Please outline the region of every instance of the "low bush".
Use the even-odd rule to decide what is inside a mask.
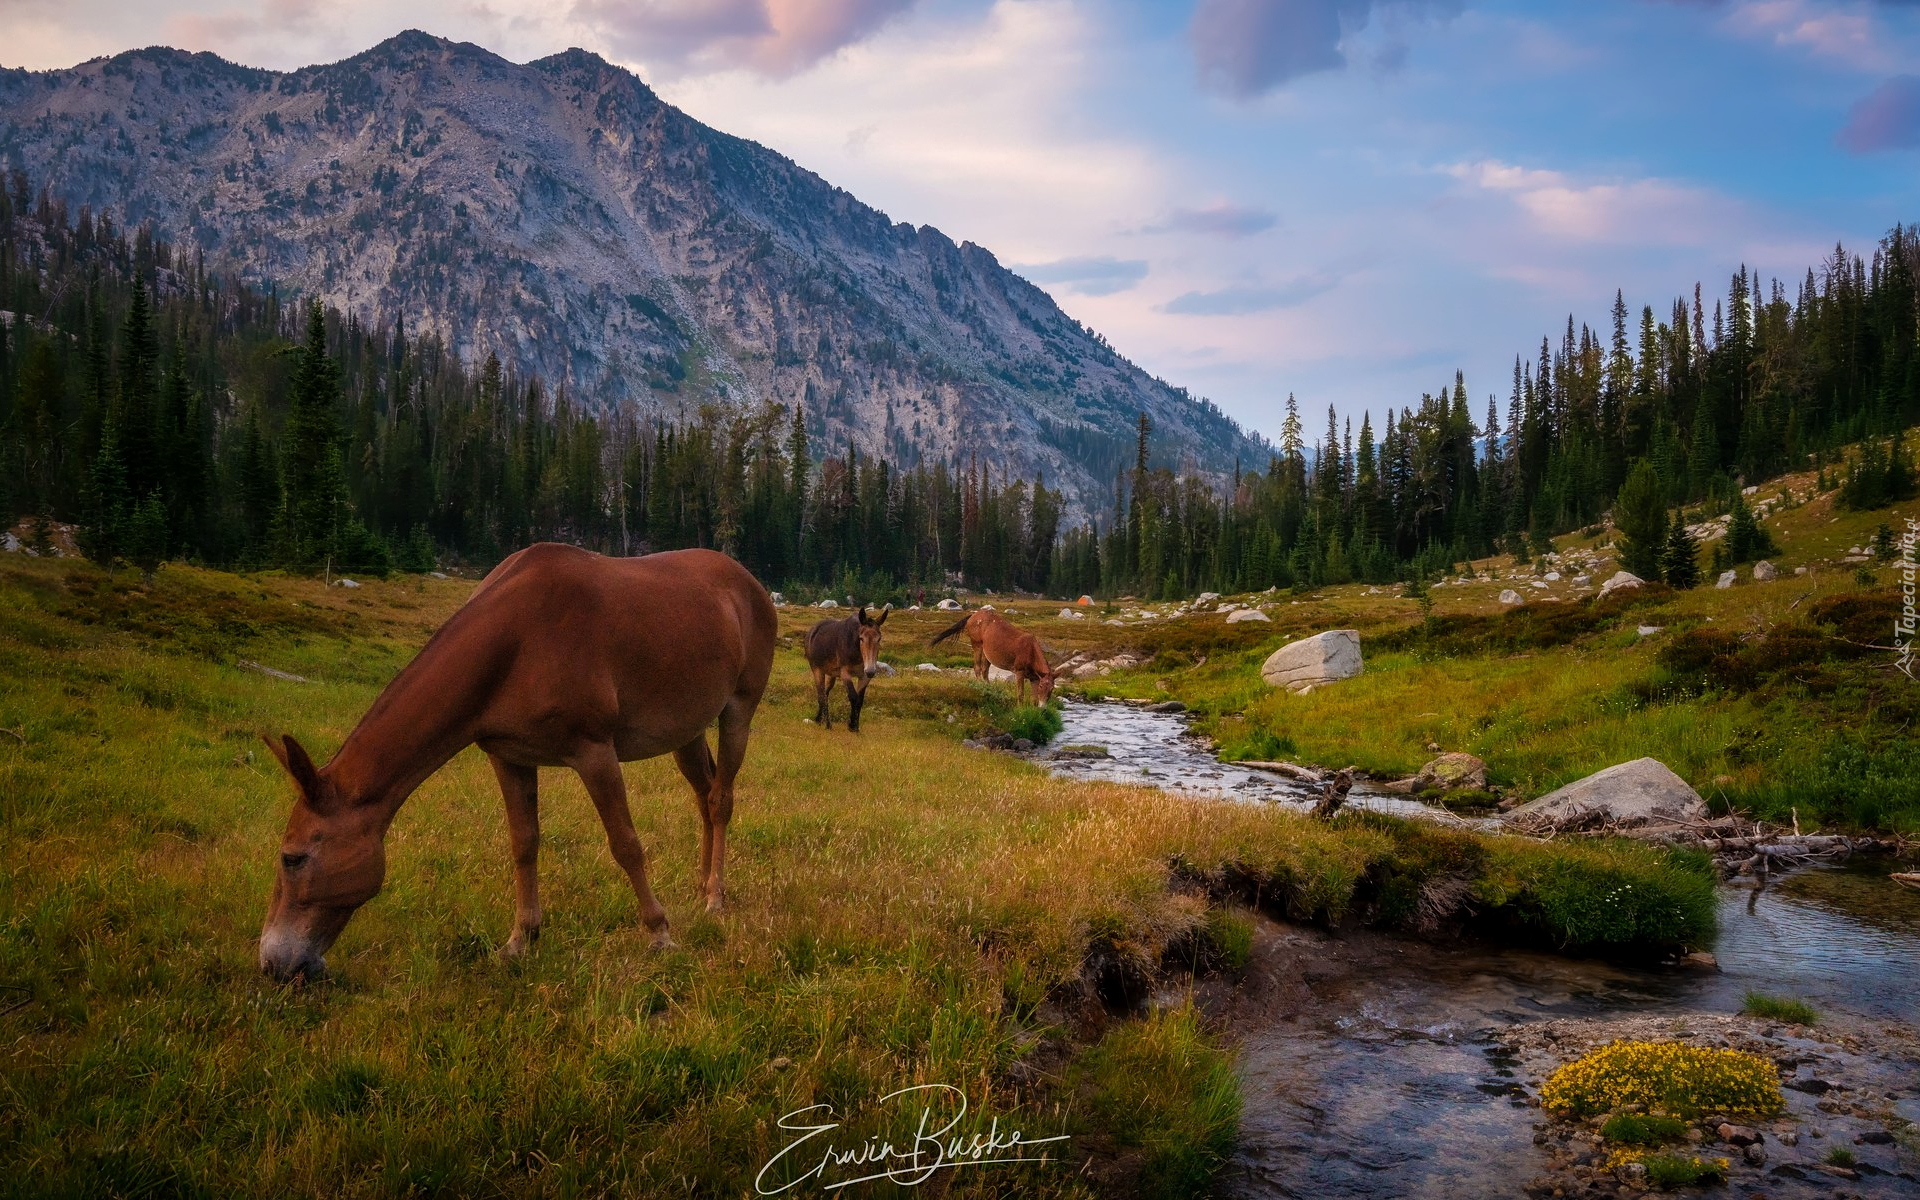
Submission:
[[[1058,706],[1051,703],[1045,706],[1024,705],[1013,709],[1005,719],[1005,731],[1017,738],[1024,738],[1036,745],[1047,744],[1063,728],[1063,719]]]
[[[1725,1159],[1706,1160],[1695,1157],[1684,1157],[1672,1155],[1655,1155],[1642,1160],[1648,1172],[1647,1178],[1651,1185],[1663,1189],[1714,1185],[1726,1181],[1730,1162]]]
[[[1565,949],[1674,949],[1709,945],[1717,929],[1717,906],[1711,862],[1699,851],[1612,840],[1547,845],[1518,839],[1498,839],[1488,842],[1487,866],[1474,884],[1473,898],[1488,910],[1488,919],[1522,927],[1539,939]]]
[[[1767,1116],[1785,1108],[1772,1063],[1746,1052],[1695,1047],[1675,1042],[1619,1041],[1607,1044],[1553,1071],[1542,1088],[1541,1100],[1547,1109],[1564,1116],[1587,1116],[1635,1105],[1690,1118],[1707,1111]]]

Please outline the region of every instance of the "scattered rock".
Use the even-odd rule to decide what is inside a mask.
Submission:
[[[1794,574],[1797,576],[1803,576],[1809,574],[1809,569],[1805,566],[1798,566],[1794,568]]]
[[[1486,763],[1474,755],[1458,752],[1443,754],[1425,764],[1415,776],[1415,790],[1434,788],[1443,790],[1466,789],[1485,789],[1487,781]]]
[[[1270,623],[1270,618],[1264,613],[1256,609],[1247,608],[1236,610],[1228,614],[1226,620],[1227,624],[1253,622]]]
[[[359,589],[362,585],[358,582],[349,578],[341,578],[334,581],[333,586],[340,587],[346,589]]]
[[[1645,625],[1639,625],[1637,628],[1637,635],[1643,638],[1656,634],[1662,631],[1664,627]]]
[[[1519,807],[1507,819],[1527,824],[1536,824],[1565,829],[1598,823],[1622,827],[1705,820],[1708,815],[1705,803],[1689,785],[1658,760],[1648,757],[1609,767]]]
[[[1549,582],[1557,582],[1561,580],[1561,574],[1556,571],[1549,571],[1542,577]]]
[[[1807,1094],[1816,1096],[1823,1095],[1832,1090],[1834,1085],[1827,1081],[1817,1078],[1810,1077],[1787,1082],[1784,1086]]]
[[[1719,575],[1715,585],[1716,589],[1723,590],[1731,588],[1737,579],[1737,571],[1729,569]]]
[[[768,594],[773,604],[778,607],[785,606],[786,600],[782,592],[775,591]]]
[[[916,670],[923,672],[940,673],[943,669],[935,664],[927,662],[923,662],[916,665]]]
[[[1507,605],[1517,605],[1523,603],[1523,598],[1516,590],[1510,588],[1501,590],[1498,598],[1500,603]]]
[[[1719,970],[1717,958],[1710,952],[1702,950],[1689,953],[1683,956],[1678,961],[1678,965],[1700,969]]]
[[[956,611],[962,608],[961,604],[952,598],[948,597],[941,600],[936,607],[941,610],[946,611]]]
[[[896,670],[891,664],[881,661],[876,663],[875,672],[876,675],[892,677],[897,674]]]
[[[1054,750],[1053,757],[1057,759],[1105,759],[1111,757],[1107,747],[1095,745],[1071,745]]]
[[[1574,576],[1571,582],[1576,586],[1583,587],[1591,586],[1591,576],[1582,574]]]
[[[1199,606],[1219,602],[1222,598],[1219,593],[1209,591],[1201,593],[1192,603],[1195,607]]]
[[[445,580],[449,578],[446,574],[438,571],[429,572],[430,577],[439,580]]]
[[[1762,1135],[1755,1129],[1730,1123],[1722,1123],[1717,1128],[1716,1133],[1721,1140],[1730,1144],[1741,1147],[1750,1146],[1762,1141]]]
[[[1549,585],[1545,582],[1538,580],[1530,582],[1532,587],[1543,590],[1548,589]]]
[[[1600,587],[1600,593],[1603,598],[1619,590],[1642,587],[1645,581],[1629,572],[1624,570],[1619,570]]]
[[[1154,713],[1180,713],[1186,711],[1186,705],[1177,699],[1145,705],[1143,711]]]
[[[1856,1136],[1854,1140],[1856,1144],[1871,1145],[1890,1145],[1894,1143],[1895,1139],[1889,1131],[1883,1129],[1879,1130],[1868,1130]]]
[[[988,668],[988,681],[993,682],[1010,683],[1016,681],[1017,677],[1013,672],[990,664]]]
[[[838,608],[838,602],[830,598],[824,598],[814,604],[813,607],[824,609]]]
[[[1313,686],[1358,676],[1363,670],[1359,631],[1347,629],[1327,631],[1283,646],[1267,658],[1261,669],[1262,678],[1269,686],[1285,688],[1292,692],[1300,693]]]
[[[1024,753],[1033,751],[1035,744],[1027,738],[1013,738],[1010,748],[1017,753]]]
[[[1779,571],[1770,561],[1762,560],[1755,563],[1752,569],[1752,578],[1757,582],[1763,582],[1770,581],[1778,577]]]
[[[1069,608],[1062,608],[1058,614],[1060,619],[1073,620],[1086,620],[1085,614]]]

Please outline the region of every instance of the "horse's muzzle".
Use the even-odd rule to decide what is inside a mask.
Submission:
[[[260,943],[259,964],[263,972],[278,983],[289,983],[297,980],[316,982],[326,977],[327,971],[324,957],[299,937],[270,932],[263,935]]]

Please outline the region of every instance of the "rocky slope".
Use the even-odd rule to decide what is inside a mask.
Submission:
[[[1002,470],[1043,475],[1083,512],[1105,509],[1115,471],[1132,461],[1135,414],[1155,420],[1156,459],[1222,472],[1237,455],[1263,462],[1265,449],[1212,406],[1138,369],[979,246],[890,219],[767,148],[710,129],[659,99],[634,75],[578,49],[520,66],[479,48],[410,31],[343,62],[285,73],[245,68],[212,56],[154,47],[51,72],[0,71],[0,157],[68,200],[157,225],[222,267],[352,308],[363,320],[434,331],[468,360],[488,354],[569,386],[590,404],[686,410],[711,400],[805,402],[820,448],[855,445],[905,461],[979,455]]]

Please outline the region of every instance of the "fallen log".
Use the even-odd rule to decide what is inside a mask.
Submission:
[[[1235,760],[1232,765],[1281,774],[1303,782],[1320,783],[1326,779],[1326,773],[1314,769],[1286,762],[1251,760]]]

